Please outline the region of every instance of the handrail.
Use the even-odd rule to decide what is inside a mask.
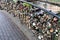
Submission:
[[[30,2],[22,1],[20,2],[25,2],[32,5],[33,6],[38,8],[44,11],[45,12],[49,13],[49,14],[54,16],[60,19],[60,16],[56,15],[56,13],[54,13],[43,8],[41,8],[41,7],[34,4]]]

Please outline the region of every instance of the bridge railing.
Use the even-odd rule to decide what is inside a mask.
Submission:
[[[38,11],[35,12],[35,10],[32,10],[30,13],[28,10],[26,11],[25,9],[27,9],[22,4],[20,4],[20,8],[21,10],[17,10],[16,7],[14,9],[12,9],[13,10],[13,12],[11,11],[11,9],[7,11],[11,11],[14,16],[17,17],[16,14],[18,14],[18,16],[20,18],[21,23],[26,24],[28,28],[29,27],[29,29],[31,29],[35,35],[37,35],[39,37],[41,32],[41,34],[44,38],[43,39],[46,38],[47,40],[49,40],[48,37],[50,36],[50,40],[51,40],[52,36],[54,36],[55,37],[55,33],[57,36],[58,37],[58,33],[60,29],[60,25],[59,26],[60,22],[58,22],[60,20],[60,16],[56,15],[57,14],[51,11],[40,7],[32,3],[29,2],[26,2],[26,1],[19,1],[23,3],[26,3],[32,5],[33,7],[38,8]],[[42,14],[38,14],[42,12]],[[16,11],[18,12],[16,13]],[[52,40],[54,40],[53,38]],[[32,11],[34,11],[32,12]],[[56,31],[57,30],[57,32]],[[9,8],[9,7],[8,7]],[[41,11],[42,10],[42,11]],[[57,33],[57,34],[56,34]],[[54,34],[54,35],[53,34]]]
[[[57,14],[53,12],[40,7],[30,2],[22,1],[20,2],[25,2],[32,5],[33,6],[38,8],[42,10],[43,10],[43,11],[48,13],[59,18],[60,20],[60,16],[54,15]]]

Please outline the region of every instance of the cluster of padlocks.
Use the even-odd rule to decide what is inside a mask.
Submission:
[[[2,6],[2,9],[6,10],[10,13],[13,14],[14,17],[18,16],[22,24],[26,24],[28,28],[32,30],[32,31],[35,35],[36,36],[40,39],[43,40],[58,40],[58,39],[60,32],[60,19],[59,18],[49,14],[49,13],[42,10],[38,8],[34,7],[31,5],[27,3],[25,3],[19,2],[15,3],[9,2],[11,3],[3,3],[0,5],[4,4],[6,5]],[[27,31],[28,31],[28,30],[27,29]]]

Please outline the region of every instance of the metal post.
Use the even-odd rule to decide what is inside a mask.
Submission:
[[[45,3],[44,8],[47,9],[47,3]],[[47,1],[49,0],[44,0]]]
[[[7,0],[4,1],[7,2]]]

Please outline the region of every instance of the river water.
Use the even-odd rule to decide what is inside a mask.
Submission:
[[[60,11],[60,7],[54,5],[41,2],[38,1],[34,3],[39,6],[48,10],[51,10],[53,12],[58,13],[56,12]]]

